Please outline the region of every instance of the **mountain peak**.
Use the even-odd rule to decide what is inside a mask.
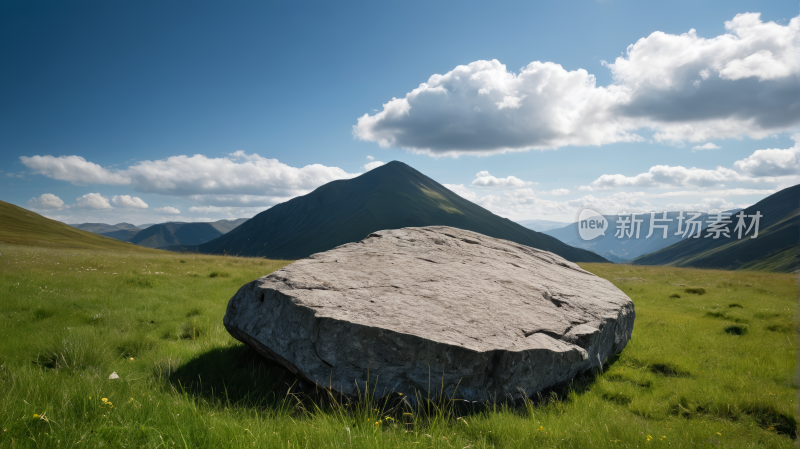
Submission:
[[[307,194],[277,205],[257,215],[229,233],[197,247],[200,252],[232,254],[280,259],[298,259],[348,243],[361,240],[373,232],[381,230],[440,225],[463,229],[552,252],[572,261],[608,262],[601,257],[589,251],[571,247],[549,236],[536,232],[497,215],[465,199],[403,162],[392,161],[351,179],[332,181]]]

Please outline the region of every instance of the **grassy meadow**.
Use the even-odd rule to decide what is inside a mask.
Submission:
[[[524,404],[469,404],[445,400],[422,402],[415,409],[395,397],[385,401],[348,403],[319,396],[307,397],[290,388],[295,381],[280,368],[266,362],[228,335],[221,323],[228,300],[242,284],[280,268],[287,262],[153,251],[117,252],[96,249],[46,248],[0,243],[0,447],[273,447],[292,448],[403,447],[407,448],[658,447],[793,447],[796,430],[794,316],[797,293],[793,275],[739,271],[733,272],[664,267],[601,264],[581,264],[584,268],[610,280],[634,300],[637,315],[633,337],[623,353],[606,363],[604,370],[583,375],[570,384],[537,394]]]

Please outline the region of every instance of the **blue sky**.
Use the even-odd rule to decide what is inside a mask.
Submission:
[[[610,214],[623,209],[727,208],[752,204],[775,190],[800,183],[800,145],[796,144],[800,91],[800,2],[624,2],[620,1],[520,2],[155,2],[6,2],[0,3],[0,43],[5,68],[0,73],[0,199],[66,222],[119,222],[202,221],[250,216],[329,181],[365,172],[365,164],[400,160],[492,211],[515,220],[538,218],[569,222],[581,206],[592,205]],[[717,149],[692,149],[713,144]]]

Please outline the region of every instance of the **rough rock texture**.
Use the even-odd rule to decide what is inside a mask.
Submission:
[[[551,253],[464,230],[438,226],[381,231],[369,235],[365,240],[313,255],[241,287],[230,301],[223,322],[230,334],[309,381],[351,395],[364,391],[366,380],[379,396],[391,392],[434,391],[443,381],[446,393],[469,400],[501,400],[508,395],[518,397],[523,389],[528,394],[568,380],[580,372],[600,365],[608,356],[622,351],[631,336],[635,315],[632,301],[612,284]]]

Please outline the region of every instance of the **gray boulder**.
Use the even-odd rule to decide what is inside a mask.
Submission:
[[[579,373],[601,365],[609,355],[621,352],[631,337],[635,315],[632,301],[612,284],[549,252],[455,228],[435,226],[378,231],[361,241],[310,256],[243,286],[229,302],[223,324],[231,335],[310,382],[353,396],[365,391],[367,384],[379,397],[390,392],[412,393],[416,391],[436,393],[442,384],[446,394],[469,400],[501,400],[507,396],[518,397],[570,380]]]

